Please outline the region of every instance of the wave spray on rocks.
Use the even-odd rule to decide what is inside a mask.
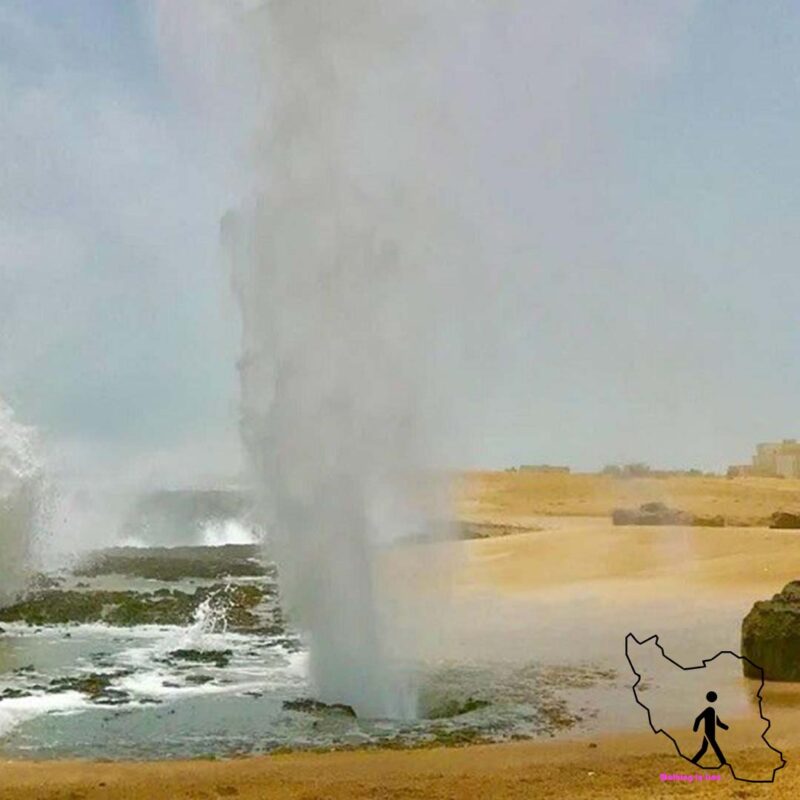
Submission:
[[[43,470],[36,454],[34,431],[16,421],[10,407],[0,398],[0,603],[5,602],[22,588],[28,573],[42,508],[43,486]]]

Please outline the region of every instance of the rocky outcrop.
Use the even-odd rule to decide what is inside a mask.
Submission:
[[[651,502],[641,505],[639,509],[615,509],[612,514],[613,525],[690,525],[694,524],[694,516],[677,509],[673,509],[660,502]]]
[[[266,620],[254,610],[265,599],[274,597],[274,589],[264,586],[215,584],[209,587],[201,587],[190,593],[175,590],[161,589],[148,593],[129,591],[107,591],[49,590],[31,593],[16,603],[0,609],[0,622],[23,622],[29,625],[57,625],[73,623],[103,623],[114,626],[126,627],[149,624],[156,625],[187,625],[194,622],[199,608],[205,603],[224,616],[230,629],[241,632],[258,632],[267,635],[283,635],[285,630],[279,609],[275,608]]]
[[[770,521],[770,528],[777,529],[800,529],[800,514],[781,511],[772,514]]]
[[[620,526],[631,525],[644,526],[675,525],[701,527],[726,527],[726,520],[722,515],[708,516],[696,516],[690,513],[671,508],[660,502],[650,502],[642,505],[637,509],[615,509],[612,514],[613,524]]]
[[[231,544],[217,547],[200,546],[186,547],[133,548],[129,547],[112,548],[89,553],[74,571],[75,575],[93,577],[100,575],[115,574],[165,581],[175,581],[190,577],[215,579],[232,576],[275,576],[275,565],[262,563],[260,548],[256,545]]]
[[[532,525],[524,525],[483,522],[461,522],[459,530],[459,538],[466,540],[496,538],[511,535],[540,531],[542,528]]]
[[[167,663],[178,661],[182,661],[198,663],[211,664],[219,668],[227,667],[233,654],[230,649],[218,650],[178,649],[170,652],[167,658],[163,659]]]
[[[770,600],[756,602],[742,623],[742,655],[763,669],[765,680],[800,682],[800,580],[790,583]],[[745,676],[760,678],[760,672],[744,661]]]
[[[349,705],[338,703],[329,704],[321,701],[310,698],[301,698],[293,700],[287,700],[283,702],[283,708],[287,710],[296,711],[312,714],[341,714],[352,717],[357,717],[354,709]]]
[[[695,527],[720,527],[718,528],[726,527],[726,519],[721,515],[715,515],[706,517],[698,516],[694,517],[691,524]]]

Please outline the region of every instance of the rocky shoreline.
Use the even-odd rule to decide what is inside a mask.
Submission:
[[[187,578],[216,579],[228,577],[276,577],[276,570],[273,564],[265,564],[261,559],[261,548],[257,545],[244,544],[238,545],[230,544],[215,547],[201,546],[137,548],[127,547],[111,548],[91,553],[84,557],[72,572],[77,576],[94,577],[101,575],[116,574],[162,581],[175,581]]]
[[[757,679],[761,677],[759,670],[755,669],[750,662],[763,668],[765,681],[800,682],[800,579],[789,583],[769,600],[756,602],[742,623],[741,646],[743,656],[750,661],[744,661],[744,672],[746,676]]]

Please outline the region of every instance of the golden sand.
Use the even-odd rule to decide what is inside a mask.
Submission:
[[[529,472],[477,472],[461,476],[457,484],[458,505],[461,518],[477,522],[525,523],[541,516],[609,516],[616,507],[636,507],[646,502],[661,502],[699,516],[709,517],[721,515],[740,525],[761,524],[775,511],[783,510],[800,512],[800,480],[772,478],[675,477],[623,479],[591,474],[552,474]]]
[[[132,800],[215,800],[223,797],[244,800],[339,800],[398,798],[429,800],[552,798],[637,798],[666,797],[685,792],[692,797],[746,798],[751,797],[797,798],[800,794],[799,748],[787,753],[788,764],[773,784],[749,784],[735,781],[723,770],[720,780],[678,785],[660,780],[661,774],[698,774],[689,763],[679,758],[656,736],[607,737],[593,742],[519,743],[446,749],[278,755],[224,762],[201,761],[129,764],[92,764],[77,762],[3,764],[0,780],[0,797],[4,800],[106,800],[111,797]]]

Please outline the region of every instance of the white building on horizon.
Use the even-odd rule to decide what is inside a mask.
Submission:
[[[754,471],[760,474],[773,475],[788,478],[800,478],[800,444],[794,439],[786,439],[779,443],[764,443],[757,445],[753,463]]]

